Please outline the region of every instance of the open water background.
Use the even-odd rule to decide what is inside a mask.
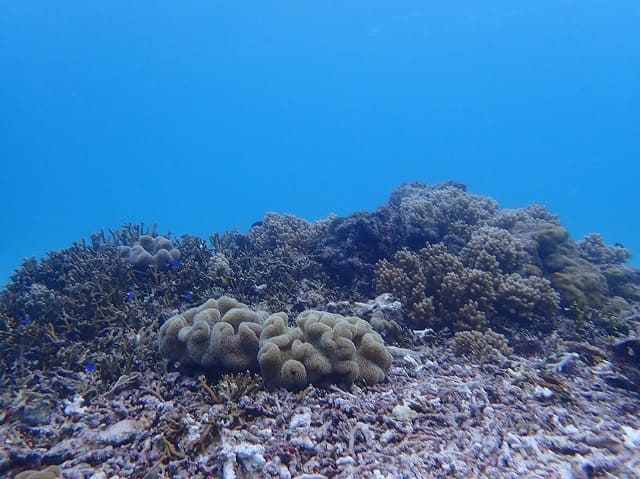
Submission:
[[[402,182],[419,180],[431,183],[452,179],[467,184],[471,192],[495,197],[504,208],[543,203],[561,218],[575,240],[597,230],[609,243],[620,242],[640,256],[640,205],[637,191],[640,175],[640,3],[628,0],[455,1],[183,1],[90,2],[75,0],[43,1],[0,1],[0,285],[5,283],[23,258],[62,248],[102,228],[117,228],[125,221],[157,223],[160,231],[204,236],[234,228],[245,230],[268,211],[292,213],[310,220],[377,208]]]

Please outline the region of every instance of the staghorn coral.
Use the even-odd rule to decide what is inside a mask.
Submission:
[[[79,242],[64,250],[53,252],[39,262],[34,259],[25,261],[5,290],[0,293],[0,363],[2,369],[20,377],[34,369],[62,367],[74,371],[82,371],[88,363],[96,369],[96,392],[107,390],[122,374],[157,367],[159,357],[156,348],[147,347],[154,321],[165,311],[204,295],[210,287],[207,265],[211,252],[200,238],[186,236],[173,242],[181,249],[181,267],[162,270],[153,265],[143,272],[118,259],[118,248],[123,243],[134,244],[140,235],[156,232],[141,225],[125,224],[121,230],[102,231],[91,236],[91,243]]]
[[[287,316],[283,313],[277,313],[269,317],[265,322],[261,336],[258,358],[264,379],[267,384],[284,387],[293,390],[302,389],[311,383],[316,384],[340,383],[349,386],[355,381],[372,384],[383,380],[391,364],[391,355],[387,350],[381,337],[373,331],[369,323],[356,317],[346,317],[336,314],[312,310],[308,310],[300,314],[297,318],[295,327],[288,326]]]
[[[199,307],[189,309],[183,313],[169,318],[160,328],[158,336],[160,354],[171,361],[179,360],[182,364],[193,364],[207,369],[213,372],[234,372],[257,369],[256,355],[258,351],[259,337],[262,330],[262,316],[230,297],[224,296],[217,300],[210,299]]]
[[[171,266],[180,256],[180,252],[172,243],[169,239],[161,236],[141,235],[137,241],[131,246],[122,246],[118,248],[118,253],[120,258],[125,258],[136,268],[143,271],[153,264],[159,268],[165,268]]]

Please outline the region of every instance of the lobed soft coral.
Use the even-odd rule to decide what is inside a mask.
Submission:
[[[171,361],[179,360],[182,364],[192,364],[217,372],[236,372],[246,370],[257,370],[257,355],[259,344],[259,337],[262,330],[262,316],[234,299],[224,296],[216,300],[212,298],[202,305],[170,318],[159,329],[159,348],[162,355]]]
[[[355,381],[372,384],[383,380],[391,364],[391,355],[387,350],[381,337],[373,331],[369,323],[356,317],[346,317],[336,314],[312,310],[308,310],[298,316],[295,327],[288,326],[286,313],[278,313],[271,316],[266,320],[260,340],[260,348],[258,359],[266,384],[283,387],[293,390],[302,389],[311,383],[318,384],[339,383],[349,386]]]
[[[498,317],[529,321],[534,315],[550,315],[558,309],[558,296],[546,279],[538,276],[524,276],[518,273],[503,274],[502,269],[514,269],[518,251],[517,242],[504,240],[504,233],[500,232],[498,237],[503,239],[494,244],[482,242],[475,244],[478,251],[476,257],[483,259],[477,263],[470,260],[473,243],[463,252],[468,262],[486,267],[489,271],[475,267],[466,266],[459,258],[448,252],[443,244],[428,245],[416,253],[405,249],[397,252],[392,261],[383,260],[378,263],[376,277],[378,292],[390,292],[402,302],[411,326],[419,328],[429,327],[438,328],[448,327],[457,330],[486,328],[490,320]],[[506,245],[507,252],[490,249],[497,244]],[[495,229],[486,231],[496,234]]]
[[[406,185],[395,192],[391,200],[398,205],[403,223],[406,229],[408,247],[417,247],[427,242],[433,243],[444,242],[450,250],[457,251],[463,247],[475,229],[485,224],[499,209],[498,203],[493,199],[468,193],[463,185],[451,182],[433,186],[416,183]]]
[[[161,355],[170,360],[198,366],[216,374],[260,369],[267,384],[294,390],[302,388],[311,383],[318,384],[338,383],[350,386],[356,379],[368,385],[383,380],[391,364],[391,357],[378,333],[374,332],[370,324],[359,318],[311,310],[303,311],[297,318],[297,327],[289,327],[287,313],[279,312],[266,317],[267,313],[252,311],[245,305],[229,297],[223,296],[217,300],[211,299],[202,305],[170,318],[161,327],[159,333],[159,347]]]

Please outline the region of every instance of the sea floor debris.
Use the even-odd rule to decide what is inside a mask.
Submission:
[[[28,388],[2,388],[3,403],[8,403],[0,422],[0,473],[23,477],[110,478],[136,477],[313,478],[376,478],[561,477],[572,478],[605,477],[640,478],[640,398],[636,393],[613,387],[606,381],[614,367],[606,359],[590,365],[575,352],[570,363],[560,370],[549,358],[490,357],[478,362],[454,355],[449,344],[437,346],[422,345],[404,356],[396,356],[387,382],[361,389],[355,385],[349,392],[334,386],[323,390],[312,386],[298,393],[260,388],[250,375],[238,381],[244,388],[235,392],[223,379],[216,385],[208,385],[203,377],[191,377],[178,373],[140,375],[135,386],[124,387],[87,402],[60,399],[81,380],[78,375],[52,371],[35,377]],[[239,378],[228,378],[234,384]]]

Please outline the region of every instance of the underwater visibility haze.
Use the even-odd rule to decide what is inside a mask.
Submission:
[[[95,5],[73,0],[53,3],[42,1],[0,3],[0,135],[2,228],[0,281],[4,284],[22,259],[64,247],[103,228],[115,228],[127,221],[144,221],[177,234],[207,235],[238,227],[244,231],[268,211],[291,213],[307,219],[374,209],[386,201],[391,190],[408,181],[460,181],[472,191],[494,197],[506,208],[541,203],[560,216],[576,240],[591,232],[601,232],[606,241],[621,243],[636,254],[640,250],[636,185],[639,178],[640,136],[640,9],[634,1],[455,2],[410,1],[392,2],[188,2],[180,5],[164,1]]]

